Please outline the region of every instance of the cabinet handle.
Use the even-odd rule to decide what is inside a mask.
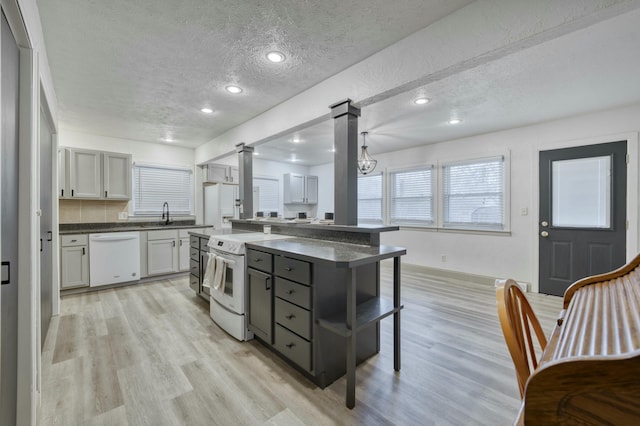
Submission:
[[[267,291],[271,290],[271,285],[270,287],[269,282],[271,277],[266,277],[265,282],[265,290]]]
[[[105,189],[105,198],[109,197],[108,196],[108,193]]]
[[[44,251],[43,250],[43,240],[44,239],[40,238],[40,252]]]
[[[294,269],[290,267],[286,267],[285,270],[290,272],[291,271]]]
[[[182,240],[181,239],[179,245],[182,246],[183,244]]]
[[[82,250],[82,254],[84,257],[85,253],[85,247],[83,247]]]
[[[10,262],[8,261],[3,261],[2,260],[1,265],[3,269],[6,265],[7,271],[6,280],[2,280],[1,283],[2,285],[9,284],[10,282]]]
[[[289,290],[288,289],[287,294],[291,295],[295,293],[295,291],[293,290]]]
[[[285,346],[290,349],[294,347],[295,347],[295,343],[288,343],[290,344],[286,344]]]
[[[175,240],[172,241],[172,246],[175,247],[176,245]]]
[[[61,189],[61,196],[64,197],[64,189]]]
[[[262,258],[258,258],[253,261],[257,263],[262,261]]]
[[[77,242],[77,239],[72,239],[71,242],[73,243]]]
[[[290,315],[286,315],[285,318],[289,320],[291,320],[296,317],[295,316],[294,314],[288,314]]]
[[[48,241],[50,241],[48,242],[52,241],[52,231],[48,231],[46,232],[50,235],[49,236],[47,240]]]
[[[72,189],[71,191],[71,195],[73,198],[74,194],[74,189]]]

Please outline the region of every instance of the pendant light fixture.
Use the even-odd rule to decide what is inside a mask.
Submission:
[[[365,139],[369,132],[361,132],[363,139],[363,144],[361,148],[361,153],[357,163],[359,172],[365,175],[372,172],[375,168],[377,164],[377,160],[373,159],[369,154],[367,150],[367,147]]]

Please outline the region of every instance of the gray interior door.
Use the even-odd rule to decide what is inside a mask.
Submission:
[[[52,218],[52,152],[53,146],[52,135],[52,131],[47,118],[43,111],[40,111],[40,207],[41,211],[40,224],[41,252],[41,275],[40,279],[41,297],[41,345],[43,345],[47,334],[52,314],[53,288],[53,275],[52,277],[53,263]]]
[[[576,280],[592,275],[610,271],[624,264],[626,256],[626,141],[601,144],[540,152],[539,270],[540,292],[560,296]]]
[[[0,24],[1,52],[1,65],[0,69],[1,79],[1,150],[0,157],[2,209],[1,224],[2,281],[1,312],[1,370],[2,376],[0,390],[0,425],[14,425],[16,421],[17,363],[18,314],[17,310],[18,302],[18,188],[18,123],[19,101],[19,49],[3,12]]]

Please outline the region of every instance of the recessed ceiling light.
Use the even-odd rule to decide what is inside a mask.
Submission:
[[[254,155],[260,155],[259,152],[254,151],[253,154]]]
[[[238,94],[242,92],[243,90],[243,89],[237,86],[233,85],[229,85],[224,88],[227,90],[227,91],[233,94]]]
[[[163,139],[163,140],[168,143],[172,143],[175,142],[172,137],[168,136]]]
[[[201,112],[206,114],[210,114],[214,111],[212,109],[208,108],[204,107],[206,108],[201,108]]]
[[[454,119],[452,119],[448,121],[448,124],[452,124],[453,125],[461,123],[461,120],[456,118]]]
[[[295,136],[292,140],[293,143],[298,143],[300,142],[300,138],[297,136]]]
[[[266,58],[270,61],[274,63],[279,63],[284,61],[286,56],[282,53],[277,51],[273,51],[268,53],[267,52]]]
[[[330,152],[336,152],[336,149],[334,148],[329,149]]]
[[[420,105],[426,104],[430,102],[430,99],[429,99],[425,97],[421,97],[414,100],[414,102],[415,104]]]

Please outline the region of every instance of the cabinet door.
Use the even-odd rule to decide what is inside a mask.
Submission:
[[[218,183],[223,182],[229,182],[228,170],[228,166],[219,164],[207,164],[207,172],[205,181],[210,182]]]
[[[305,201],[308,204],[317,204],[318,200],[318,176],[306,176],[305,179],[306,186]]]
[[[189,237],[179,238],[179,271],[186,271],[190,269],[190,250]]]
[[[89,260],[87,250],[87,246],[73,246],[69,247],[61,247],[61,287],[62,289],[74,287],[87,286],[89,285]]]
[[[127,154],[107,153],[103,153],[103,166],[104,198],[117,199],[129,200],[131,197],[131,155]]]
[[[296,174],[284,174],[284,203],[296,203],[300,204],[305,202],[305,176]]]
[[[234,166],[230,166],[227,171],[228,173],[228,178],[230,182],[235,183],[239,183],[239,168]]]
[[[59,148],[58,151],[58,197],[65,198],[70,196],[70,191],[68,188],[68,169],[66,159],[67,152],[66,148]]]
[[[255,335],[269,344],[273,344],[273,319],[272,284],[272,276],[249,268],[248,270],[248,278],[247,289],[249,293],[248,320],[248,327]]]
[[[147,246],[148,275],[163,274],[177,272],[178,264],[178,248],[176,245],[176,239],[170,239],[168,240],[158,240],[148,241]]]
[[[69,150],[70,165],[69,163],[71,197],[78,198],[101,198],[102,195],[101,162],[100,163],[101,153],[96,151],[84,150],[73,148]]]

